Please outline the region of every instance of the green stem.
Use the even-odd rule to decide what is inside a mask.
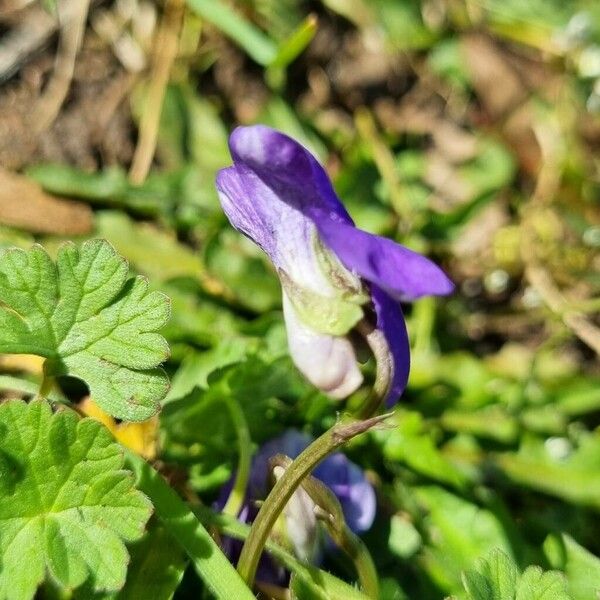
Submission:
[[[37,394],[37,398],[42,399],[48,399],[53,391],[55,383],[55,379],[53,376],[49,375],[46,369],[47,361],[44,362],[43,377]]]
[[[383,415],[364,421],[355,422],[345,425],[341,423],[337,424],[318,438],[299,455],[277,481],[261,507],[257,516],[251,528],[250,534],[243,547],[237,567],[238,571],[243,579],[248,585],[252,586],[260,557],[268,537],[276,522],[288,501],[307,475],[330,453],[355,436],[366,431],[390,415]]]
[[[394,375],[394,364],[384,334],[364,318],[356,327],[357,331],[363,336],[372,351],[376,364],[376,375],[374,384],[367,398],[355,415],[357,419],[366,419],[371,417],[379,410],[388,394]]]
[[[36,396],[40,394],[41,388],[40,386],[33,382],[15,377],[6,375],[0,375],[0,389],[13,390],[28,395]],[[52,402],[57,402],[65,404],[69,404],[68,400],[58,391],[55,389],[48,393],[47,398]]]
[[[340,548],[349,555],[355,566],[361,585],[362,589],[367,596],[374,600],[378,600],[379,596],[379,584],[376,569],[371,556],[367,548],[360,538],[357,536],[345,525],[343,529],[343,533],[341,537],[338,541]]]
[[[125,449],[126,461],[129,467],[136,475],[138,488],[151,499],[157,516],[171,534],[186,552],[190,558],[196,571],[216,598],[220,600],[255,600],[254,596],[215,542],[189,507],[167,483],[160,474],[138,455]]]
[[[415,342],[412,350],[416,353],[427,353],[431,351],[431,344],[435,319],[436,300],[432,297],[426,297],[414,303],[413,308],[414,321],[416,325],[416,331],[414,337]]]
[[[270,539],[266,541],[265,550],[284,567],[303,580],[313,593],[315,598],[322,600],[366,600],[366,596],[360,592],[356,588],[332,575],[315,567],[301,562],[289,552]],[[248,538],[250,531],[250,526],[242,523],[230,516],[217,513],[205,506],[199,506],[194,509],[202,522],[207,526],[215,527],[224,535],[243,541]]]
[[[244,500],[251,467],[252,451],[252,443],[249,430],[245,416],[238,402],[231,395],[225,394],[224,400],[229,410],[232,421],[237,434],[238,442],[238,466],[236,475],[231,492],[223,509],[223,513],[236,517],[242,507]]]
[[[363,139],[371,154],[376,167],[382,179],[387,186],[391,204],[404,230],[407,231],[414,220],[414,214],[398,171],[395,158],[388,145],[382,138],[378,130],[373,114],[365,106],[355,110],[355,126],[359,136]]]
[[[353,562],[363,591],[370,598],[375,600],[379,599],[379,584],[376,570],[370,554],[368,550],[360,538],[353,533],[346,523],[342,507],[337,497],[324,483],[310,475],[303,479],[301,486],[310,497],[316,508],[316,514],[325,525],[334,543],[346,553]],[[274,466],[279,467],[284,471],[291,466],[292,461],[289,457],[282,455],[277,455],[269,462]]]
[[[277,55],[277,46],[273,40],[252,24],[227,4],[210,0],[187,0],[187,4],[192,11],[204,20],[209,22],[215,26],[223,33],[234,41],[254,60],[261,65],[265,66],[270,64]]]

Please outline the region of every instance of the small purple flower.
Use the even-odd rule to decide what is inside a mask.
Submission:
[[[342,453],[337,452],[324,459],[315,469],[312,474],[330,488],[340,502],[347,526],[357,534],[367,531],[372,525],[376,511],[376,499],[373,487],[366,478],[362,470]],[[258,450],[253,459],[245,500],[238,517],[242,522],[252,522],[257,513],[256,502],[265,498],[270,490],[270,459],[279,453],[295,459],[313,440],[311,437],[296,430],[292,429],[266,443]],[[321,547],[321,539],[312,501],[300,487],[294,494],[288,503],[283,516],[284,529],[283,533],[299,558],[305,561],[318,561]],[[268,560],[262,564],[261,579],[273,581],[280,579],[281,571]],[[223,507],[231,490],[232,479],[229,485],[225,486],[217,503],[218,508]],[[236,554],[237,544],[229,542],[223,549],[231,555]]]
[[[362,470],[342,453],[336,452],[323,460],[314,470],[312,474],[330,488],[339,500],[342,507],[347,525],[356,533],[367,531],[374,520],[376,508],[375,490],[365,477]],[[266,443],[258,450],[253,459],[248,489],[248,496],[251,500],[264,498],[269,489],[269,459],[279,453],[295,459],[313,440],[311,437],[296,430],[291,429]]]
[[[220,171],[217,177],[217,187],[223,208],[232,225],[250,238],[265,251],[276,268],[283,286],[283,306],[291,356],[300,370],[318,388],[336,398],[346,397],[358,388],[362,381],[353,346],[346,335],[371,308],[375,312],[376,328],[382,333],[387,345],[392,374],[386,400],[389,405],[398,399],[405,387],[409,370],[409,344],[399,301],[415,299],[428,294],[444,295],[453,291],[453,285],[442,271],[428,259],[390,240],[357,229],[335,192],[325,171],[308,150],[286,135],[262,125],[237,128],[230,137],[230,150],[235,164]]]

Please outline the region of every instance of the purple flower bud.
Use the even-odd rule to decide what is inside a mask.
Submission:
[[[365,477],[361,469],[340,452],[336,452],[325,459],[316,467],[312,474],[330,488],[340,501],[347,524],[357,534],[369,529],[374,519],[376,510],[376,501],[374,489]],[[269,441],[260,448],[253,459],[249,485],[249,497],[264,498],[268,490],[269,476],[269,459],[277,454],[283,454],[295,459],[313,440],[311,437],[291,428],[280,436]]]
[[[217,177],[217,187],[223,208],[232,225],[249,237],[264,250],[277,270],[283,286],[283,305],[291,357],[298,367],[313,384],[333,397],[344,398],[356,390],[363,380],[347,333],[364,317],[364,311],[373,308],[376,318],[376,327],[382,332],[387,344],[392,373],[387,400],[388,405],[398,399],[405,387],[409,370],[409,348],[405,324],[398,302],[432,294],[449,294],[454,287],[442,271],[428,259],[387,239],[357,229],[335,193],[327,174],[308,150],[286,135],[264,126],[238,127],[229,138],[234,165],[220,171]]]
[[[376,512],[376,497],[373,487],[366,478],[362,470],[342,453],[337,452],[324,459],[316,468],[312,474],[330,488],[341,504],[346,523],[351,530],[358,534],[367,531],[373,523]],[[279,453],[295,459],[314,439],[294,429],[290,429],[261,446],[253,458],[249,480],[244,503],[237,518],[244,523],[252,523],[258,511],[256,502],[265,499],[270,489],[270,459]],[[295,492],[283,513],[285,528],[284,533],[299,558],[306,561],[320,562],[321,550],[319,532],[312,501],[304,490],[300,489]],[[264,556],[259,566],[258,578],[264,581],[281,582],[285,580],[285,573],[268,556]],[[241,544],[226,537],[222,548],[233,560],[239,555]],[[216,507],[222,509],[231,491],[234,477],[222,490]]]

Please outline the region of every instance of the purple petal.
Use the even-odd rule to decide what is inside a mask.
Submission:
[[[258,126],[236,128],[229,141],[235,165],[220,172],[217,185],[225,212],[234,226],[256,241],[268,254],[276,267],[284,270],[295,283],[319,293],[329,289],[331,284],[319,268],[312,241],[317,234],[347,269],[371,283],[372,297],[377,318],[377,327],[385,336],[394,365],[393,379],[387,403],[393,403],[405,388],[409,366],[409,346],[402,314],[395,301],[413,299],[430,294],[449,294],[454,286],[440,268],[426,258],[392,241],[357,229],[335,193],[326,173],[309,151],[288,136],[264,126]],[[319,334],[302,324],[284,296],[284,307],[292,357],[301,370],[315,385],[340,397],[352,392],[360,382],[352,348],[341,338]]]
[[[270,440],[261,446],[256,453],[253,458],[249,483],[249,497],[255,499],[261,499],[265,497],[268,490],[269,464],[269,459],[280,453],[293,458],[299,455],[312,441],[312,437],[294,429],[289,429],[279,436]]]
[[[335,453],[323,461],[315,470],[313,474],[330,488],[339,500],[348,526],[356,533],[364,532],[370,528],[375,517],[376,509],[376,497],[373,487],[366,478],[362,470],[340,453]]]
[[[337,196],[326,172],[309,151],[296,141],[282,133],[262,125],[256,125],[248,127],[237,127],[230,136],[230,149],[235,163],[244,165],[254,172],[284,201],[306,214],[312,207],[317,207],[339,221],[352,224],[351,218]]]
[[[223,208],[232,225],[252,239],[267,253],[276,268],[283,270],[293,283],[322,295],[333,295],[337,293],[327,279],[316,255],[315,239],[318,234],[314,222],[291,205],[285,202],[252,170],[246,165],[238,163],[232,167],[220,171],[217,180],[217,187]],[[335,398],[345,398],[359,387],[363,379],[357,364],[353,347],[346,338],[317,332],[299,319],[291,303],[284,294],[283,303],[291,356],[300,371],[319,389]],[[316,163],[304,149],[299,158],[310,157]],[[232,148],[239,146],[232,135]],[[300,147],[294,143],[291,148]]]
[[[399,398],[404,390],[408,379],[410,368],[410,347],[405,322],[399,304],[384,291],[372,283],[371,293],[377,319],[376,328],[382,332],[387,342],[389,352],[393,362],[393,373],[392,380],[386,401],[388,407],[394,404]]]
[[[288,343],[291,357],[298,368],[314,386],[333,398],[340,399],[347,397],[361,385],[363,377],[358,366],[354,349],[349,340],[345,337],[328,335],[317,332],[306,325],[300,320],[286,294],[283,293],[283,304]]]
[[[314,239],[316,228],[313,222],[292,206],[284,202],[252,171],[242,165],[236,165],[219,171],[217,178],[217,188],[224,211],[233,226],[249,237],[262,248],[272,261],[276,268],[285,270],[288,275],[295,283],[316,291],[327,289],[328,284],[317,262],[314,250]]]
[[[313,217],[323,241],[339,258],[346,268],[357,273],[366,280],[376,284],[397,300],[413,300],[426,295],[445,295],[453,292],[454,286],[442,270],[427,258],[388,239],[371,234],[334,219],[321,211],[312,210]]]

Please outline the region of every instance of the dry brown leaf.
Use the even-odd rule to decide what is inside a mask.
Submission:
[[[0,169],[0,224],[6,225],[37,233],[45,233],[61,235],[84,235],[92,230],[92,211],[86,204],[59,198],[44,192],[38,184],[24,176]]]
[[[489,119],[501,126],[503,135],[517,156],[521,166],[529,175],[537,173],[541,158],[540,148],[533,131],[534,125],[534,116],[528,101],[531,94],[531,88],[536,82],[527,76],[531,66],[513,64],[501,47],[488,37],[481,34],[473,34],[464,37],[461,43],[462,51],[477,95]]]
[[[497,45],[487,36],[480,34],[473,34],[462,38],[462,49],[467,67],[470,73],[474,88],[483,105],[492,118],[499,119],[515,108],[527,98],[528,92],[517,73],[503,56]]]

